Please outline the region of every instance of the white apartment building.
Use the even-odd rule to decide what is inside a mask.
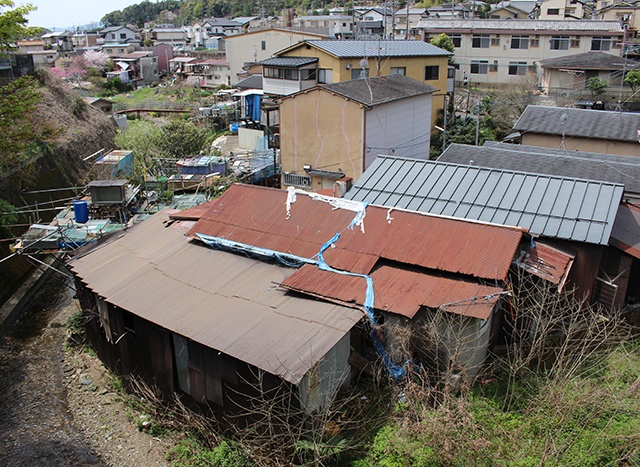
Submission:
[[[455,62],[459,67],[456,72],[456,81],[462,81],[466,77],[470,83],[487,84],[507,84],[517,78],[534,72],[540,81],[542,71],[536,63],[541,60],[594,51],[607,52],[614,55],[620,55],[624,31],[618,21],[585,20],[562,21],[540,20],[493,20],[489,19],[451,20],[424,19],[418,23],[426,42],[444,32],[451,38],[455,46]]]

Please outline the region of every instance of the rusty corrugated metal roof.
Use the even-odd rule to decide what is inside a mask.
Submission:
[[[374,283],[375,301],[375,308],[413,318],[422,307],[435,308],[443,307],[446,311],[487,320],[498,298],[498,294],[504,289],[496,287],[482,285],[475,281],[454,279],[387,266],[383,266],[370,273]],[[347,276],[319,269],[312,265],[305,265],[284,281],[282,287],[346,303],[364,304],[366,285],[365,279],[361,277]]]
[[[536,241],[523,246],[519,256],[514,263],[530,273],[535,275],[552,283],[558,285],[558,291],[562,290],[568,274],[576,254],[558,249],[539,240]]]
[[[89,288],[109,302],[171,331],[244,361],[295,384],[299,383],[306,372],[362,318],[362,311],[326,302],[292,295],[275,286],[291,274],[292,269],[264,263],[238,255],[210,249],[185,237],[183,226],[180,222],[168,223],[166,212],[156,214],[130,230],[121,238],[71,262],[72,270]]]
[[[341,238],[324,255],[328,264],[335,268],[361,273],[369,273],[380,258],[436,270],[462,274],[482,278],[503,280],[517,251],[523,230],[511,228],[373,206],[367,207],[364,233],[358,228],[346,229],[356,214],[346,209],[336,209],[327,203],[317,201],[308,196],[299,195],[291,207],[289,219],[286,210],[287,192],[248,185],[234,185],[220,198],[208,204],[209,209],[190,231],[189,235],[204,234],[310,258],[317,254],[320,248],[338,232],[342,232]]]

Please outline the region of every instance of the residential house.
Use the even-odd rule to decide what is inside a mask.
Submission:
[[[463,5],[459,4],[458,5],[451,3],[453,4],[444,4],[428,7],[422,17],[427,19],[431,18],[440,19],[464,19],[473,17],[473,13],[471,9]]]
[[[421,33],[417,26],[422,17],[425,12],[425,8],[411,8],[407,3],[407,8],[400,9],[395,12],[394,39],[401,40],[406,40],[419,38],[421,37]]]
[[[97,41],[98,45],[105,44],[120,44],[140,42],[140,39],[137,31],[127,26],[111,26],[113,27],[108,27],[99,31],[100,37]]]
[[[152,40],[154,45],[159,44],[167,44],[175,48],[185,48],[187,45],[187,32],[184,30],[179,28],[159,27],[154,27],[142,32],[146,39],[147,38]]]
[[[387,76],[322,85],[282,98],[280,102],[280,153],[282,176],[281,185],[302,187],[314,191],[333,188],[336,181],[345,177],[358,178],[379,154],[396,154],[411,157],[428,157],[434,87],[401,75]]]
[[[160,75],[164,75],[168,74],[170,70],[170,66],[169,62],[174,56],[173,47],[168,44],[154,44],[151,48],[152,51],[157,60],[157,65],[158,71]]]
[[[248,32],[254,28],[256,28],[260,25],[262,17],[256,16],[246,16],[244,17],[238,17],[232,18],[233,22],[240,24],[241,28],[242,28],[241,33],[245,33]]]
[[[226,59],[229,63],[232,85],[236,84],[239,80],[247,77],[245,71],[249,66],[271,57],[277,52],[305,40],[311,40],[326,39],[327,35],[306,32],[289,29],[272,28],[224,37]]]
[[[522,145],[544,147],[556,149],[574,150],[640,157],[640,144],[638,132],[640,128],[640,113],[589,110],[569,108],[538,106],[528,106],[513,127],[514,131],[520,133],[520,141]]]
[[[33,73],[35,69],[33,61],[33,56],[28,54],[21,54],[14,53],[4,56],[0,56],[0,82],[3,85],[8,83],[20,77]]]
[[[538,4],[534,1],[522,0],[516,1],[501,1],[492,5],[489,14],[489,19],[520,19],[535,18],[536,16]]]
[[[383,21],[379,20],[377,21],[357,21],[355,25],[355,37],[361,40],[377,40],[385,38],[385,26]]]
[[[45,44],[42,40],[35,41],[27,40],[22,41],[17,41],[16,44],[21,54],[31,55],[33,60],[34,67],[52,67],[55,60],[58,56],[58,52],[56,50],[44,48]]]
[[[372,22],[377,22],[381,24],[382,30],[380,37],[384,39],[390,39],[393,32],[393,9],[385,7],[364,7],[355,9],[354,15],[358,23],[373,24]],[[357,23],[357,32],[360,30]],[[359,36],[355,37],[364,39]]]
[[[468,337],[462,342],[441,342],[444,360],[453,359],[459,375],[474,378],[489,348],[492,327],[501,320],[501,306],[511,263],[530,242],[523,230],[372,206],[294,191],[287,192],[248,185],[232,185],[220,198],[186,212],[172,214],[172,223],[164,211],[70,262],[90,339],[99,357],[117,374],[140,376],[159,387],[168,398],[176,392],[215,409],[244,414],[253,410],[251,400],[275,390],[290,409],[311,413],[327,405],[338,388],[348,385],[365,363],[379,361],[394,379],[404,376],[409,357],[427,363],[435,360],[427,336],[421,335],[402,350],[401,337],[411,330],[418,333],[432,322],[446,319],[451,328]]]
[[[538,19],[545,20],[556,20],[560,19],[573,20],[578,20],[590,17],[593,10],[593,8],[588,6],[586,2],[581,2],[574,0],[546,0],[540,4]]]
[[[276,58],[294,57],[310,59],[317,58],[317,84],[336,83],[366,77],[384,76],[399,74],[427,84],[436,89],[433,94],[431,122],[435,122],[438,116],[438,111],[444,108],[444,97],[447,89],[448,59],[451,53],[423,41],[368,41],[306,40],[275,53]],[[267,72],[263,71],[265,78],[265,93],[272,92],[267,85]],[[280,89],[284,88],[294,93],[295,87],[281,85]],[[285,68],[281,79],[287,79],[287,72]]]
[[[629,70],[640,70],[640,62],[631,61],[606,52],[586,52],[588,53],[577,54],[543,60],[537,63],[542,69],[541,89],[550,95],[567,94],[580,89],[587,89],[587,84],[590,78],[599,78],[605,81],[610,88],[615,88],[618,94],[624,89],[624,98],[631,94],[631,90],[624,82],[624,73]],[[601,41],[600,46],[603,50],[609,50],[611,46],[610,41]]]
[[[607,248],[603,253],[603,272],[597,280],[600,285],[609,288],[614,294],[612,298],[614,304],[620,306],[630,299],[634,299],[640,295],[640,221],[640,210],[636,207],[640,199],[640,161],[637,157],[608,155],[578,151],[570,151],[493,142],[486,142],[483,147],[455,144],[448,147],[437,161],[449,163],[466,164],[503,170],[521,170],[531,173],[605,181],[624,185],[623,203],[619,206],[609,242],[615,249]],[[619,276],[619,272],[627,268],[629,273]]]
[[[424,40],[428,41],[442,33],[448,34],[455,46],[455,60],[459,67],[456,72],[456,79],[462,82],[464,75],[468,76],[469,82],[483,84],[507,84],[521,76],[532,76],[537,78],[540,84],[542,72],[535,64],[542,60],[557,58],[570,54],[585,53],[591,51],[606,51],[607,43],[612,54],[620,53],[620,45],[624,32],[617,21],[584,20],[564,21],[534,20],[437,20],[429,19],[420,21],[419,25],[424,31]]]
[[[208,59],[199,63],[200,71],[204,78],[203,86],[208,87],[217,87],[221,85],[230,85],[231,79],[229,64],[226,60],[220,59]]]
[[[87,49],[96,47],[98,44],[98,40],[100,37],[100,33],[93,31],[95,32],[78,32],[74,34],[71,39],[74,49]]]
[[[179,56],[173,58],[169,60],[170,73],[181,78],[185,78],[189,75],[191,75],[197,70],[196,65],[203,61],[203,60],[196,57],[184,56]]]
[[[620,22],[624,29],[628,31],[629,39],[633,39],[637,35],[637,31],[640,30],[640,2],[637,0],[598,0],[595,14],[598,19],[605,20],[614,20]]]
[[[73,45],[71,40],[73,33],[69,31],[56,31],[58,32],[53,32],[42,35],[41,38],[45,45],[45,49],[52,49],[58,52],[69,52],[73,50]]]
[[[120,55],[132,53],[137,50],[136,45],[131,43],[111,43],[109,44],[104,44],[102,47],[102,51],[111,57],[119,56]]]
[[[187,32],[187,36],[190,44],[193,48],[205,47],[205,43],[207,39],[214,37],[229,36],[242,33],[242,24],[226,18],[210,18],[194,23]]]
[[[153,56],[153,51],[137,51],[126,54],[112,56],[115,67],[113,72],[119,72],[126,71],[129,77],[129,81],[142,85],[149,85],[159,80],[159,73],[157,63],[157,57]]]
[[[314,15],[312,16],[302,16],[293,18],[293,28],[297,30],[317,33],[331,38],[344,39],[352,38],[354,34],[355,24],[352,16],[341,15]]]
[[[617,288],[626,288],[630,279],[626,265],[608,263],[605,251],[610,239],[613,226],[624,190],[624,185],[603,181],[546,175],[513,170],[497,169],[465,164],[459,164],[384,156],[379,156],[347,194],[346,198],[382,206],[413,210],[432,214],[524,228],[534,237],[532,248],[539,242],[572,257],[572,265],[566,276],[566,285],[576,289],[576,295],[611,307],[617,304],[609,292],[612,284],[606,277],[599,281],[601,267],[606,268],[609,277],[617,277]]]

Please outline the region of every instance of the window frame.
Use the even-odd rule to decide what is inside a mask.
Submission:
[[[426,65],[424,71],[424,79],[425,81],[429,81],[438,80],[439,78],[439,65]]]
[[[517,61],[510,61],[508,67],[508,76],[526,76],[528,70],[528,66],[527,62]]]
[[[474,74],[487,75],[489,70],[489,64],[488,60],[472,60],[470,66],[470,74]]]
[[[550,50],[569,50],[571,40],[571,36],[561,36],[550,36]]]
[[[472,37],[472,48],[490,48],[491,40],[491,35],[487,34],[473,34]]]
[[[528,50],[530,42],[530,35],[512,35],[511,37],[510,48],[520,50]]]

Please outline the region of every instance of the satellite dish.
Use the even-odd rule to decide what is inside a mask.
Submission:
[[[364,69],[368,67],[368,60],[365,58],[363,58],[359,63],[360,68]]]

